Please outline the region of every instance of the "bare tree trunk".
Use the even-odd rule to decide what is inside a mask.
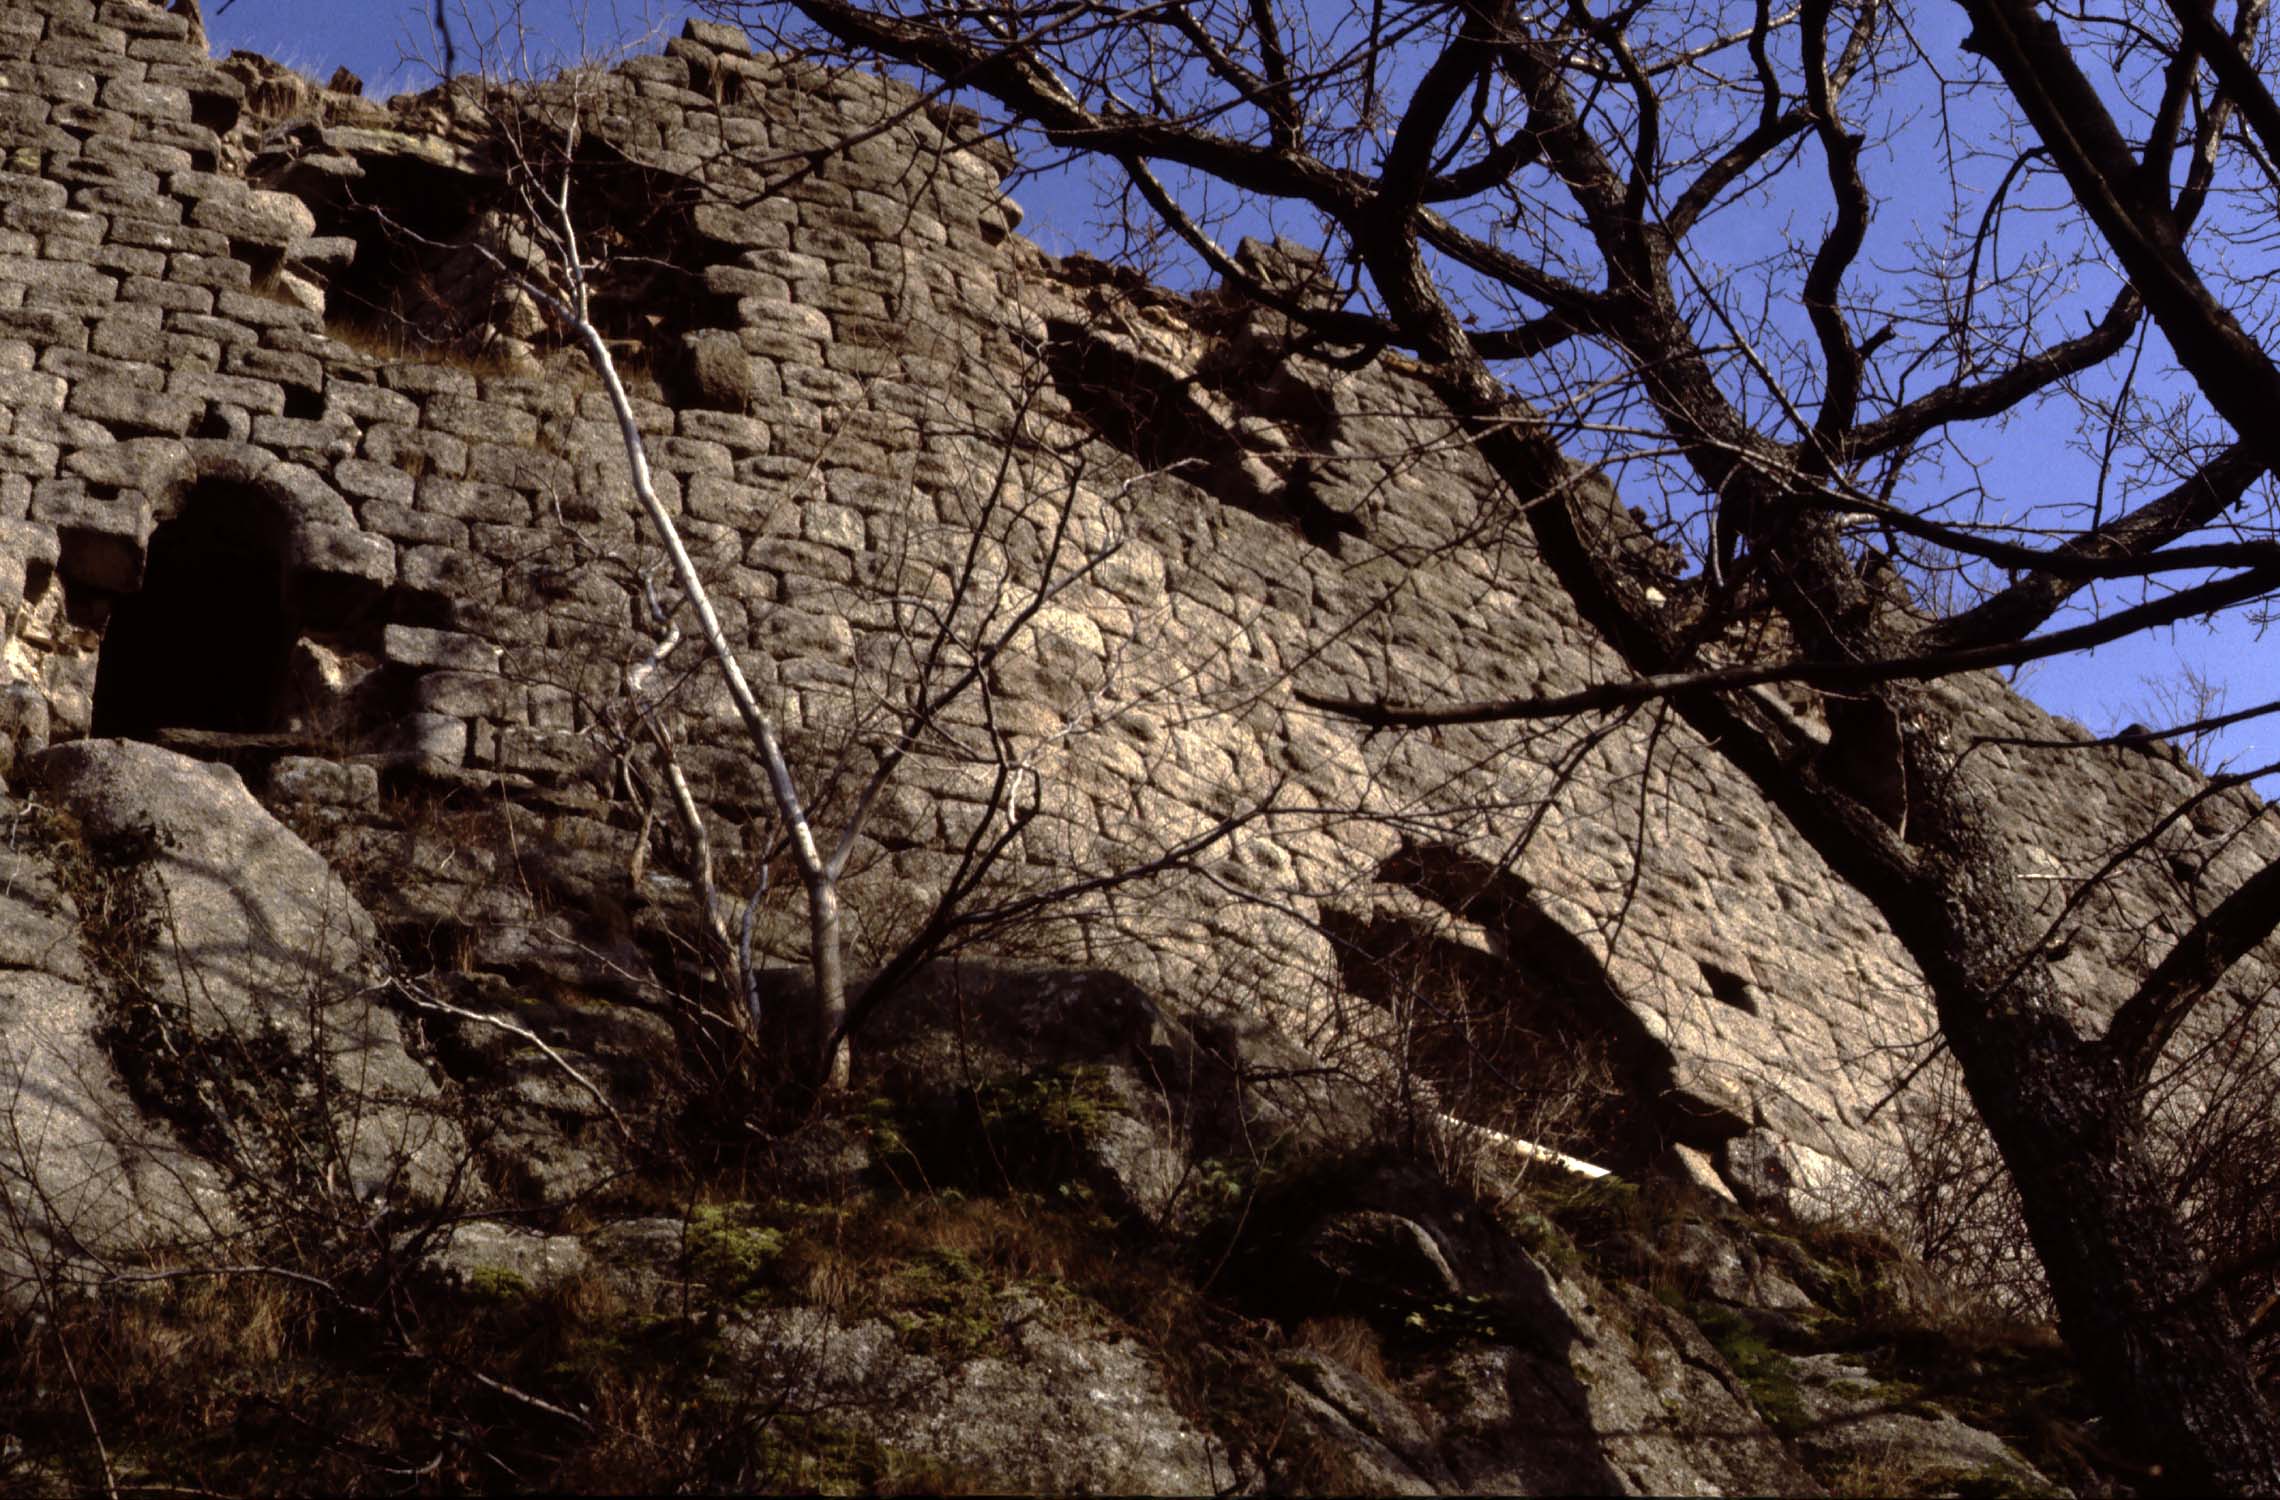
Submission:
[[[827,877],[809,881],[808,888],[813,980],[816,988],[817,1074],[826,1090],[844,1090],[850,1082],[851,1058],[846,1029],[848,1009],[842,954],[841,915],[836,882]]]

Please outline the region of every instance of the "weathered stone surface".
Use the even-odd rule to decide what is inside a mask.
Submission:
[[[2055,1495],[2063,1492],[1997,1436],[1964,1423],[1911,1389],[1874,1378],[1868,1370],[1838,1354],[1799,1357],[1789,1363],[1803,1408],[1799,1445],[1829,1471],[1859,1476],[1859,1488],[1924,1494],[2001,1488],[2020,1495]]]
[[[159,916],[148,961],[158,1006],[153,1019],[176,1051],[226,1081],[221,1097],[242,1111],[292,1110],[297,1067],[320,1067],[346,1105],[332,1112],[339,1170],[353,1195],[378,1203],[401,1196],[435,1197],[452,1181],[466,1148],[428,1072],[407,1053],[397,1019],[384,1003],[373,922],[320,857],[260,807],[233,771],[133,742],[92,740],[53,747],[38,759],[36,772],[47,795],[72,816],[90,845],[143,849],[120,878],[149,881]],[[278,1153],[317,1148],[255,1114],[232,1122],[249,1157],[239,1167],[286,1177],[325,1169],[327,1161],[287,1161]]]
[[[46,968],[11,971],[0,989],[0,1106],[14,1147],[0,1191],[9,1197],[14,1232],[0,1239],[0,1306],[15,1314],[40,1304],[46,1291],[97,1279],[105,1262],[131,1264],[144,1257],[205,1251],[231,1236],[237,1225],[218,1172],[144,1113],[122,1084],[99,1038],[105,1018],[96,990]],[[6,903],[0,906],[0,945],[31,960],[69,967],[79,941],[66,901],[27,871],[13,870]],[[45,893],[55,904],[44,912],[26,913],[27,899]]]
[[[1008,1489],[1030,1492],[1196,1494],[1214,1491],[1228,1467],[1215,1442],[1179,1414],[1164,1387],[1163,1375],[1130,1341],[1105,1339],[1093,1328],[1066,1326],[1049,1305],[1026,1299],[1007,1308],[1008,1352],[946,1367],[900,1347],[892,1330],[876,1321],[849,1326],[809,1308],[759,1315],[728,1334],[748,1355],[759,1392],[789,1380],[855,1418],[885,1441],[979,1474]]]
[[[199,200],[188,217],[194,227],[217,231],[232,240],[281,249],[316,234],[316,217],[301,199],[287,193],[255,190],[238,195],[217,195]]]

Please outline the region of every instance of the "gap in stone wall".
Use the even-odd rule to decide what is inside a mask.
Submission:
[[[179,513],[151,534],[141,588],[112,600],[97,670],[92,729],[94,736],[153,740],[169,727],[248,735],[278,729],[287,661],[296,633],[285,604],[286,527],[273,502],[249,485],[210,481],[193,487]]]
[[[1321,500],[1311,465],[1303,456],[1288,476],[1280,475],[1245,447],[1238,433],[1219,420],[1197,396],[1194,382],[1075,323],[1048,320],[1043,362],[1059,392],[1099,435],[1146,470],[1167,470],[1229,506],[1294,530],[1314,547],[1336,554],[1341,537],[1363,535],[1361,522]]]
[[[1653,1038],[1589,945],[1547,912],[1527,879],[1451,846],[1412,843],[1383,862],[1379,881],[1401,887],[1488,934],[1493,951],[1456,938],[1425,919],[1380,911],[1367,923],[1326,913],[1325,922],[1348,990],[1407,1017],[1413,1067],[1432,1082],[1449,1112],[1472,1122],[1521,1133],[1630,1174],[1654,1169],[1674,1142],[1708,1150],[1751,1123],[1712,1109],[1673,1086],[1675,1061],[1667,1047]]]
[[[483,251],[513,261],[512,244],[542,245],[516,211],[519,174],[477,156],[475,168],[388,150],[359,151],[353,158],[282,148],[253,166],[256,181],[299,198],[314,214],[318,238],[353,241],[356,252],[327,275],[326,317],[333,335],[385,358],[426,359],[448,354],[479,363],[506,353],[505,369],[530,352],[529,343],[552,344],[541,313]],[[734,304],[706,292],[703,271],[721,247],[704,242],[694,229],[689,183],[643,167],[607,145],[584,136],[572,163],[572,211],[591,281],[591,317],[617,354],[629,380],[652,374],[667,385],[686,384],[687,336],[733,322]],[[530,124],[535,176],[551,189],[563,168],[543,150],[544,126]]]

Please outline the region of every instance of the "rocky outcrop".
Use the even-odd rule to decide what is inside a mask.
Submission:
[[[220,1172],[171,1133],[163,1121],[145,1116],[124,1084],[104,1039],[113,1011],[110,994],[84,954],[79,902],[65,889],[79,860],[58,867],[18,804],[10,807],[15,835],[0,858],[0,936],[5,965],[0,977],[0,1183],[7,1218],[0,1239],[0,1304],[13,1313],[38,1302],[43,1278],[84,1274],[91,1264],[135,1259],[174,1246],[206,1246],[224,1239],[238,1227]],[[81,886],[82,895],[101,899],[101,889]]]
[[[140,849],[141,861],[113,869],[111,900],[139,900],[141,930],[114,934],[143,950],[102,956],[114,979],[120,1063],[165,1068],[160,1058],[182,1059],[187,1072],[137,1079],[140,1091],[162,1113],[177,1111],[193,1134],[214,1131],[242,1176],[280,1180],[320,1168],[357,1199],[437,1198],[465,1157],[465,1143],[442,1115],[436,1083],[407,1050],[402,1025],[385,998],[386,973],[372,920],[325,862],[259,804],[232,770],[135,742],[91,740],[53,747],[34,766],[44,803],[60,812],[90,850]],[[249,1117],[230,1096],[239,1089],[287,1118]]]
[[[17,838],[8,855],[5,998],[11,1231],[0,1251],[11,1296],[58,1277],[69,1282],[223,1247],[270,1230],[279,1203],[372,1215],[450,1195],[469,1150],[428,1068],[412,1056],[386,990],[373,923],[324,861],[259,805],[232,770],[133,742],[89,740],[56,747],[37,760],[38,799],[7,803]]]
[[[932,974],[872,1049],[870,1083],[903,1091],[785,1134],[741,1200],[551,1235],[478,1222],[459,1225],[435,1260],[454,1286],[540,1299],[603,1283],[627,1312],[717,1330],[710,1379],[744,1408],[829,1413],[840,1445],[873,1445],[894,1476],[1029,1491],[1794,1495],[2000,1483],[2008,1493],[2058,1492],[2008,1441],[1943,1406],[1951,1379],[1986,1406],[1986,1386],[2017,1379],[1999,1350],[1954,1351],[1972,1339],[1900,1291],[1920,1276],[1889,1248],[1841,1237],[1817,1248],[1687,1189],[1650,1204],[1630,1184],[1508,1179],[1460,1137],[1437,1139],[1438,1163],[1383,1144],[1398,1135],[1357,1090],[1271,1035],[1200,1035],[1114,975]],[[2041,1344],[2032,1381],[2051,1381],[2064,1359]]]

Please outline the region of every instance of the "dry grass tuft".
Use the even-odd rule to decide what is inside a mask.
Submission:
[[[1305,1318],[1292,1333],[1293,1346],[1330,1358],[1389,1392],[1398,1385],[1385,1360],[1384,1348],[1378,1334],[1365,1319],[1343,1315]]]

